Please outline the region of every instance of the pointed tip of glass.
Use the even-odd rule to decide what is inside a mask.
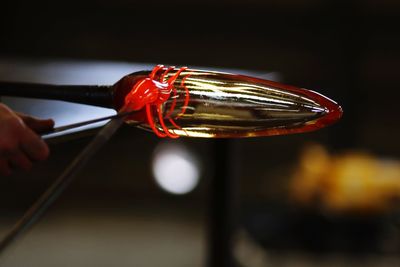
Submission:
[[[324,108],[324,111],[315,123],[315,130],[332,124],[339,120],[342,116],[343,114],[343,110],[341,106],[336,102],[332,100],[327,97],[320,94],[314,91],[308,90],[307,89],[307,94],[322,107]]]

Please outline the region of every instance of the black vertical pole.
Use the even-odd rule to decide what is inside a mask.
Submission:
[[[237,155],[235,147],[235,140],[223,139],[218,139],[214,141],[215,168],[214,176],[211,182],[209,209],[210,222],[209,227],[209,244],[208,267],[235,267],[233,251],[233,242],[236,220],[235,214],[237,201],[237,173],[236,169],[238,164],[236,164]]]

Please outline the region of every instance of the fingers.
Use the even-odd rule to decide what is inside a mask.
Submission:
[[[15,149],[14,151],[6,153],[5,154],[3,150],[3,156],[0,160],[0,173],[4,175],[10,175],[14,169],[22,169],[27,171],[31,169],[33,164],[32,163],[31,159],[28,158],[21,150]]]
[[[20,146],[22,150],[29,158],[33,160],[40,161],[44,160],[48,157],[49,153],[49,150],[47,144],[38,136],[31,130],[27,129],[23,134],[20,140]]]
[[[10,116],[6,118],[3,116],[0,127],[0,174],[5,175],[10,175],[14,169],[19,169],[28,170],[32,168],[33,162],[45,160],[49,154],[49,150],[47,144],[30,128],[18,117]],[[31,122],[36,123],[34,118]],[[50,126],[50,122],[48,122]]]
[[[42,120],[35,120],[35,119],[27,123],[26,123],[28,127],[32,129],[35,132],[39,134],[42,133],[52,130],[54,127],[54,122],[52,119]]]
[[[17,152],[9,156],[9,163],[11,166],[11,167],[23,169],[23,170],[27,171],[31,169],[33,164],[32,163],[32,162],[22,151],[18,150]]]
[[[54,121],[51,119],[44,119],[46,120],[38,119],[36,118],[25,114],[19,113],[16,114],[23,120],[25,124],[35,132],[41,134],[39,133],[43,133],[49,131],[54,128]]]

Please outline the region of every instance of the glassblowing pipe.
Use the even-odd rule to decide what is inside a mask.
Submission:
[[[0,81],[0,95],[4,96],[21,97],[32,98],[58,100],[109,108],[122,107],[122,102],[115,103],[114,100],[117,90],[121,91],[121,93],[127,93],[122,86],[127,86],[135,83],[136,80],[150,72],[138,72],[125,76],[123,81],[114,85],[65,85],[43,84],[32,83],[14,82]]]
[[[170,137],[175,138],[179,136],[202,137],[255,137],[305,132],[319,129],[335,122],[341,117],[342,112],[341,107],[331,100],[315,92],[301,88],[247,76],[224,73],[183,68],[165,67],[159,64],[151,71],[142,71],[131,74],[124,77],[112,86],[80,86],[46,85],[15,83],[0,83],[0,95],[53,99],[112,108],[118,111],[128,108],[138,112],[126,119],[126,123],[137,122],[141,123],[138,127],[152,131],[160,137]]]

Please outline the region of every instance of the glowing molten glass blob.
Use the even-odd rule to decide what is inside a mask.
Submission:
[[[142,110],[136,115],[126,121],[143,121],[141,128],[152,130],[160,137],[168,137],[175,138],[179,136],[202,137],[248,137],[265,136],[298,133],[316,130],[336,122],[342,116],[342,109],[338,104],[326,97],[313,91],[279,83],[246,76],[217,72],[194,70],[184,68],[176,69],[172,67],[167,68],[160,65],[155,67],[148,77],[140,80],[135,84],[125,98],[125,105],[135,110]]]
[[[160,137],[165,137],[176,138],[179,136],[173,132],[171,132],[164,122],[164,116],[162,110],[162,105],[170,98],[172,98],[173,103],[170,108],[169,112],[166,117],[175,128],[180,128],[170,116],[175,108],[177,93],[174,84],[179,75],[186,67],[180,69],[171,77],[165,81],[164,78],[175,67],[170,67],[164,70],[162,65],[158,65],[152,71],[148,78],[141,79],[135,84],[130,92],[125,96],[125,108],[129,110],[139,110],[145,107],[146,108],[147,120],[149,125],[155,134]],[[157,128],[153,118],[153,114],[152,107],[156,107],[156,112],[158,115],[158,121],[161,126],[162,130]],[[189,94],[186,88],[186,98],[182,113],[185,111],[189,98]],[[155,76],[160,69],[163,72],[158,82],[155,77]],[[173,91],[173,97],[170,96]]]

